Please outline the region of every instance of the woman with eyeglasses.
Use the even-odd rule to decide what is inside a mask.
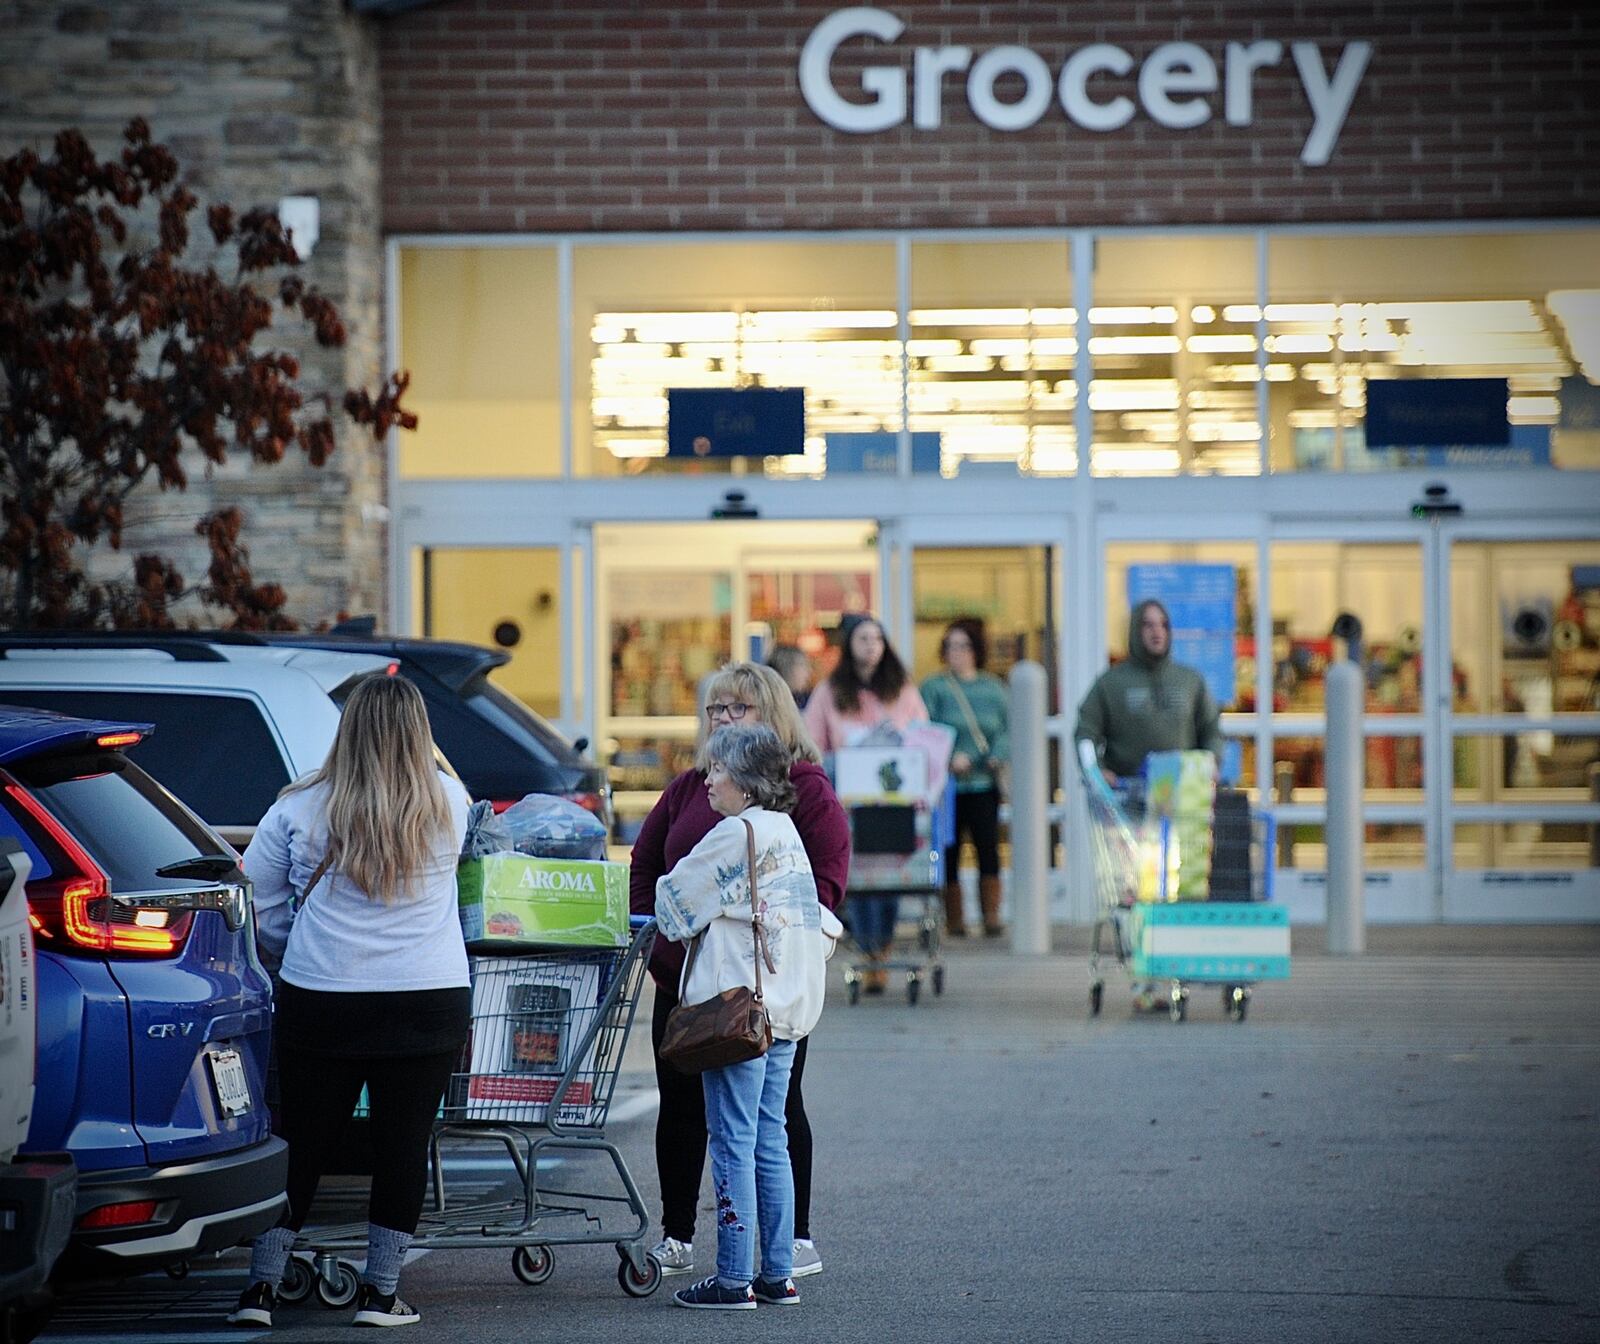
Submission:
[[[784,679],[770,668],[747,662],[727,665],[709,681],[698,731],[696,765],[673,780],[645,820],[633,848],[630,881],[631,907],[635,914],[654,914],[657,883],[722,820],[708,800],[706,742],[713,731],[730,724],[764,724],[773,729],[793,760],[789,776],[797,797],[790,814],[809,860],[821,903],[832,911],[842,903],[850,859],[850,827]],[[658,1055],[667,1016],[676,1004],[685,948],[658,936],[649,966],[656,985],[652,1019],[652,1040],[660,1100],[656,1132],[656,1154],[662,1199],[663,1239],[651,1252],[670,1276],[693,1271],[696,1216],[708,1142],[702,1078],[681,1073]],[[808,1041],[798,1040],[786,1102],[788,1144],[794,1181],[794,1279],[820,1273],[822,1266],[810,1229],[812,1137],[801,1090]]]
[[[855,744],[872,729],[886,723],[898,729],[928,720],[928,713],[918,689],[887,640],[881,623],[869,616],[853,614],[843,618],[839,630],[840,658],[825,682],[812,694],[805,712],[805,723],[820,750],[827,754]],[[898,898],[888,895],[858,893],[851,904],[848,920],[853,938],[870,963],[887,961],[898,916]],[[887,984],[887,970],[875,964],[864,977],[863,986],[867,994],[883,994]]]

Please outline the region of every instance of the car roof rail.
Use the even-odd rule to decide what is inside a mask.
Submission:
[[[101,632],[68,631],[59,633],[21,632],[0,632],[0,658],[8,657],[8,650],[41,650],[87,648],[127,648],[166,652],[175,662],[227,662],[226,656],[210,646],[204,637],[189,638],[177,632],[144,633],[138,632]]]

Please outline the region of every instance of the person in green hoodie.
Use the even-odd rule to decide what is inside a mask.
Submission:
[[[1220,757],[1224,745],[1217,706],[1199,672],[1170,660],[1171,636],[1170,616],[1161,602],[1152,599],[1140,602],[1131,611],[1127,660],[1112,666],[1095,681],[1079,708],[1075,739],[1092,743],[1109,784],[1141,775],[1146,755],[1156,751],[1205,749]]]

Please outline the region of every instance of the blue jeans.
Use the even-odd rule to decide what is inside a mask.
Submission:
[[[794,1191],[785,1124],[785,1105],[796,1042],[776,1039],[764,1056],[703,1074],[709,1148],[717,1208],[717,1279],[724,1287],[740,1288],[756,1277],[757,1226],[759,1230],[760,1276],[771,1281],[789,1278],[793,1268]]]
[[[869,956],[886,953],[892,941],[898,914],[898,897],[890,895],[879,895],[852,893],[849,898],[848,911],[852,936],[862,951]]]

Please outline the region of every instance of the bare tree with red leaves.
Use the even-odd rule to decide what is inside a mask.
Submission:
[[[291,314],[309,324],[320,346],[342,347],[347,333],[334,304],[302,280],[291,239],[273,211],[210,206],[205,221],[220,256],[231,256],[237,273],[226,280],[214,266],[184,265],[197,198],[180,183],[176,158],[135,118],[118,158],[100,162],[80,131],[61,131],[49,160],[24,149],[0,163],[0,617],[17,628],[101,626],[171,628],[171,605],[189,597],[225,613],[236,629],[294,628],[279,586],[253,582],[238,509],[225,509],[200,520],[213,557],[205,583],[191,588],[161,556],[138,555],[130,579],[95,583],[84,570],[85,552],[102,541],[120,550],[126,499],[142,485],[183,491],[195,453],[208,471],[237,451],[264,465],[280,462],[292,445],[321,467],[336,447],[331,399],[301,392],[298,361],[289,353],[255,348],[277,316]],[[409,378],[398,373],[377,390],[349,389],[340,410],[380,442],[392,426],[414,427],[416,418],[400,406]]]

